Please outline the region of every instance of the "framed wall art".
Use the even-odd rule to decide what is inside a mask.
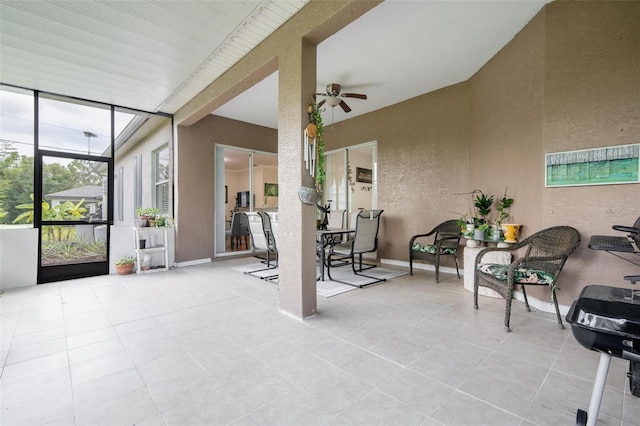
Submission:
[[[274,183],[265,183],[264,186],[264,194],[265,196],[269,196],[278,197],[278,184]]]
[[[551,153],[545,155],[545,187],[551,187],[616,184],[635,183],[640,182],[640,144],[633,144],[565,152]]]
[[[356,167],[356,182],[368,183],[371,184],[372,182],[372,171],[373,170],[364,168]]]

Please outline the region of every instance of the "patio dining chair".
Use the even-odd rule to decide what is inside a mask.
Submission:
[[[266,259],[262,262],[266,264],[266,268],[252,271],[249,273],[263,271],[269,269],[273,269],[277,268],[277,248],[275,244],[275,238],[272,231],[270,218],[266,213],[260,212],[250,212],[246,214],[248,218],[252,244],[255,250],[266,252]],[[271,254],[275,254],[274,262],[272,262]]]
[[[410,275],[413,275],[413,260],[420,260],[433,262],[435,267],[435,274],[436,282],[439,283],[439,273],[440,261],[443,256],[451,256],[455,261],[456,271],[458,279],[460,279],[458,263],[458,248],[462,234],[459,226],[456,220],[448,220],[439,224],[428,233],[415,235],[410,240],[409,245]]]
[[[333,230],[334,229],[342,229],[346,228],[346,222],[345,224],[346,214],[346,210],[330,210],[328,216],[328,222],[327,229]]]
[[[330,280],[360,287],[364,286],[334,279],[331,275],[331,270],[333,262],[338,261],[348,261],[351,265],[354,274],[375,280],[367,285],[386,280],[361,273],[364,271],[376,267],[377,265],[363,263],[363,254],[377,251],[380,217],[384,210],[361,210],[357,216],[355,226],[355,232],[353,238],[349,241],[334,245],[329,252],[327,259],[327,274]]]
[[[549,286],[555,309],[559,328],[564,328],[558,306],[556,294],[558,277],[568,257],[574,252],[581,242],[581,234],[575,229],[568,226],[557,226],[542,230],[517,243],[512,244],[505,248],[486,248],[478,253],[474,267],[474,308],[478,310],[478,291],[480,286],[486,287],[500,294],[506,301],[504,321],[505,331],[510,332],[510,319],[512,300],[515,287],[520,284],[522,291],[527,311],[531,311],[526,294],[525,285]],[[487,263],[482,262],[483,256],[489,252],[504,251],[514,253],[521,249],[526,249],[524,256],[506,265]]]

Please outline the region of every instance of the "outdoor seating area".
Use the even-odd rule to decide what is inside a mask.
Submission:
[[[526,285],[539,286],[548,286],[551,290],[551,295],[555,310],[559,328],[564,329],[559,309],[556,294],[557,287],[556,283],[568,257],[577,249],[581,241],[581,235],[576,229],[566,226],[557,226],[542,230],[506,248],[486,248],[477,255],[474,267],[475,274],[474,291],[474,307],[478,310],[478,291],[480,286],[486,287],[500,294],[505,300],[505,306],[504,327],[507,332],[511,331],[510,324],[512,302],[514,289],[519,285],[524,297],[525,306],[527,311],[531,311],[525,289]],[[513,252],[525,248],[526,252],[507,265],[487,263],[483,263],[482,259],[485,254],[492,252]]]
[[[279,311],[278,287],[234,270],[256,259],[236,258],[149,275],[107,276],[79,279],[4,292],[1,299],[3,328],[2,425],[64,424],[69,425],[109,424],[232,424],[281,425],[326,424],[461,425],[531,424],[544,425],[574,424],[576,409],[588,407],[599,353],[584,350],[567,329],[554,328],[554,314],[524,311],[512,319],[513,333],[505,333],[497,326],[503,315],[504,299],[482,298],[482,310],[473,310],[473,297],[454,274],[442,273],[439,282],[410,274],[318,301],[319,315],[301,321]],[[599,419],[607,424],[637,424],[640,399],[630,396],[623,359],[612,359]]]

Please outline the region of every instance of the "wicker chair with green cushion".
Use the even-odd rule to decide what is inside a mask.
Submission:
[[[506,331],[510,331],[510,315],[514,288],[520,284],[523,294],[526,308],[530,312],[525,285],[549,286],[551,290],[551,295],[556,311],[559,328],[564,328],[561,318],[556,297],[557,281],[560,273],[569,255],[574,252],[581,242],[581,235],[576,229],[566,226],[557,226],[542,230],[517,243],[512,244],[505,248],[486,248],[477,255],[475,264],[474,293],[474,307],[478,310],[478,290],[480,286],[486,287],[500,294],[506,301],[504,324]],[[482,256],[492,251],[507,251],[513,253],[520,249],[526,249],[524,256],[516,259],[510,265],[482,264]]]
[[[461,236],[461,230],[456,220],[448,220],[439,224],[428,233],[415,235],[411,238],[409,244],[410,274],[413,275],[413,259],[434,262],[435,268],[436,282],[439,282],[439,274],[440,258],[443,256],[452,256],[455,261],[457,275],[460,279],[457,256],[458,252],[458,248]]]

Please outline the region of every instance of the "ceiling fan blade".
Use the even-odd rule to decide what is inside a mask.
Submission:
[[[347,113],[351,111],[351,108],[342,100],[341,99],[339,104],[346,114]]]
[[[347,97],[361,99],[365,100],[367,99],[367,95],[363,94],[351,93],[344,93],[339,96],[343,97]]]
[[[328,96],[330,96],[326,93],[321,93],[317,92],[319,93],[315,93],[315,95]]]
[[[321,100],[317,105],[317,108],[320,108],[326,101],[326,99]]]

